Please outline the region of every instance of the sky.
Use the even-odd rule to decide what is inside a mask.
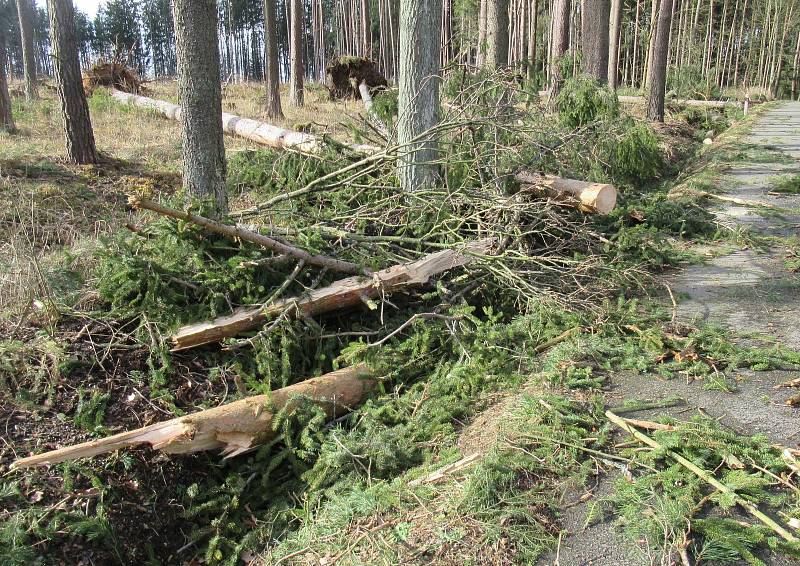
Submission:
[[[80,10],[88,15],[90,19],[95,16],[99,7],[103,2],[103,0],[73,0],[74,7]],[[46,0],[37,0],[37,5],[44,7],[46,3]]]

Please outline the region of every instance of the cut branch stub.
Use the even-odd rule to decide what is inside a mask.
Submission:
[[[212,320],[182,327],[172,337],[173,351],[182,350],[218,341],[261,326],[264,322],[290,308],[289,314],[311,316],[355,306],[367,299],[378,297],[381,293],[390,293],[408,287],[426,284],[431,277],[468,263],[477,255],[487,253],[494,241],[488,239],[468,244],[463,251],[445,250],[431,254],[411,263],[401,264],[373,273],[371,278],[357,276],[337,281],[329,286],[312,291],[307,296],[288,298],[262,307],[240,310],[232,314]]]
[[[249,397],[218,407],[96,440],[17,460],[10,466],[14,469],[53,464],[67,460],[93,456],[147,443],[154,448],[169,453],[188,453],[221,448],[226,458],[236,456],[274,439],[276,435],[273,425],[274,415],[281,410],[294,410],[304,400],[310,401],[323,409],[329,419],[343,415],[362,402],[366,394],[376,386],[373,372],[363,364],[339,370],[274,391],[270,394]]]
[[[281,254],[287,254],[310,264],[344,273],[361,273],[369,275],[371,272],[352,263],[326,256],[314,255],[305,250],[290,245],[239,226],[227,225],[208,218],[185,211],[176,210],[137,196],[129,196],[129,203],[133,208],[149,210],[166,216],[196,224],[210,231],[233,238],[252,242]]]
[[[523,171],[516,174],[515,179],[521,184],[521,190],[542,190],[551,197],[560,199],[584,212],[590,213],[607,214],[613,210],[616,204],[617,192],[613,185],[602,183],[597,183],[564,178],[532,172]]]

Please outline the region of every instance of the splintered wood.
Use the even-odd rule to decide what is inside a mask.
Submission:
[[[336,281],[330,286],[312,291],[306,296],[284,299],[265,306],[240,310],[232,314],[209,321],[182,327],[172,337],[173,351],[182,350],[218,341],[261,326],[264,322],[290,309],[288,314],[293,315],[311,316],[355,306],[367,299],[371,299],[409,287],[423,285],[432,277],[454,268],[469,264],[476,256],[487,253],[493,244],[492,238],[468,244],[463,250],[446,250],[428,255],[417,261],[398,265],[373,273],[371,277],[356,276]]]
[[[602,214],[610,213],[616,205],[617,191],[611,184],[589,182],[558,177],[550,175],[544,175],[533,172],[523,171],[516,174],[515,178],[521,185],[521,190],[541,190],[553,198],[560,199],[584,212]]]
[[[146,444],[168,453],[184,453],[220,449],[226,458],[239,455],[275,438],[276,434],[273,425],[274,415],[282,409],[293,410],[304,400],[310,401],[323,409],[329,419],[344,415],[361,402],[366,394],[376,386],[373,372],[362,364],[336,371],[277,390],[269,394],[249,397],[218,407],[96,440],[17,460],[11,465],[14,469],[53,464],[67,460],[99,455],[123,448]]]

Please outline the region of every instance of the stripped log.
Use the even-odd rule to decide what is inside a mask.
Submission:
[[[223,112],[222,117],[223,130],[227,133],[239,136],[264,145],[279,149],[286,149],[308,154],[315,154],[320,152],[325,145],[324,139],[318,136],[288,129],[251,119]],[[180,106],[165,101],[123,92],[116,90],[111,90],[111,96],[117,101],[125,104],[154,110],[172,120],[180,120],[181,114]],[[363,144],[349,144],[355,152],[370,154],[379,150],[375,147]]]
[[[372,273],[352,263],[322,255],[313,255],[307,251],[252,231],[240,226],[227,225],[208,218],[185,211],[181,211],[164,206],[149,200],[133,195],[129,197],[129,203],[133,208],[149,210],[167,216],[196,224],[210,231],[230,237],[251,242],[281,254],[286,254],[310,264],[340,272],[351,274],[359,273],[368,275]]]
[[[370,122],[379,134],[388,140],[390,135],[388,128],[376,113],[373,107],[373,100],[368,86],[365,82],[361,82],[358,87],[362,100],[364,104],[367,116]]]
[[[12,464],[13,469],[54,464],[62,461],[94,456],[143,444],[150,444],[153,448],[169,453],[189,453],[220,448],[226,459],[249,451],[275,438],[276,434],[273,425],[274,415],[282,410],[294,411],[305,399],[322,408],[329,420],[344,415],[361,402],[367,393],[375,387],[374,373],[363,364],[339,370],[261,395],[244,398],[231,403],[108,437],[62,448],[42,454],[19,459]]]
[[[521,190],[542,190],[548,195],[562,200],[584,212],[590,213],[607,214],[613,210],[616,204],[617,196],[616,189],[611,184],[589,182],[558,177],[550,175],[544,175],[533,172],[523,171],[516,174],[515,178],[521,185]]]
[[[428,255],[417,261],[398,265],[373,273],[371,278],[357,276],[337,281],[329,286],[312,291],[307,296],[284,299],[265,306],[238,310],[232,314],[209,321],[181,327],[171,338],[174,352],[216,342],[259,327],[266,321],[286,311],[293,316],[311,316],[355,306],[366,300],[409,287],[425,284],[431,277],[468,263],[478,254],[487,252],[493,243],[491,238],[470,244],[462,251],[446,250]]]
[[[666,100],[666,104],[711,108],[742,107],[744,103],[736,100],[709,100],[683,99],[675,98]],[[618,95],[618,100],[620,103],[633,104],[642,104],[646,102],[647,98],[643,96]],[[550,90],[543,90],[538,92],[539,97],[543,99],[549,98]]]

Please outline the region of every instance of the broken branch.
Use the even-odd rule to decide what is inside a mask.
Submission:
[[[310,264],[349,274],[361,273],[369,275],[369,271],[352,263],[321,255],[313,255],[307,251],[278,241],[274,239],[238,226],[227,225],[208,218],[185,211],[176,210],[137,196],[129,196],[129,204],[136,209],[146,209],[166,216],[196,224],[210,231],[233,238],[252,242],[277,253],[290,255]]]
[[[445,250],[428,255],[414,262],[401,264],[373,273],[371,278],[357,276],[337,281],[329,286],[312,291],[306,296],[286,299],[261,307],[240,310],[232,314],[212,320],[182,327],[172,336],[173,352],[215,342],[258,327],[266,321],[290,308],[290,314],[311,316],[354,306],[383,293],[390,293],[408,287],[426,284],[431,277],[460,266],[466,265],[474,259],[475,255],[488,252],[494,240],[488,239],[468,244],[463,251]]]
[[[220,448],[226,459],[251,450],[275,438],[277,434],[272,425],[275,414],[282,410],[294,411],[305,398],[323,409],[328,419],[336,418],[348,412],[363,400],[364,396],[376,386],[375,374],[363,364],[339,370],[261,395],[249,397],[210,409],[107,437],[16,460],[11,467],[15,469],[46,465],[79,458],[94,456],[146,443],[159,450],[169,453],[188,453]]]

